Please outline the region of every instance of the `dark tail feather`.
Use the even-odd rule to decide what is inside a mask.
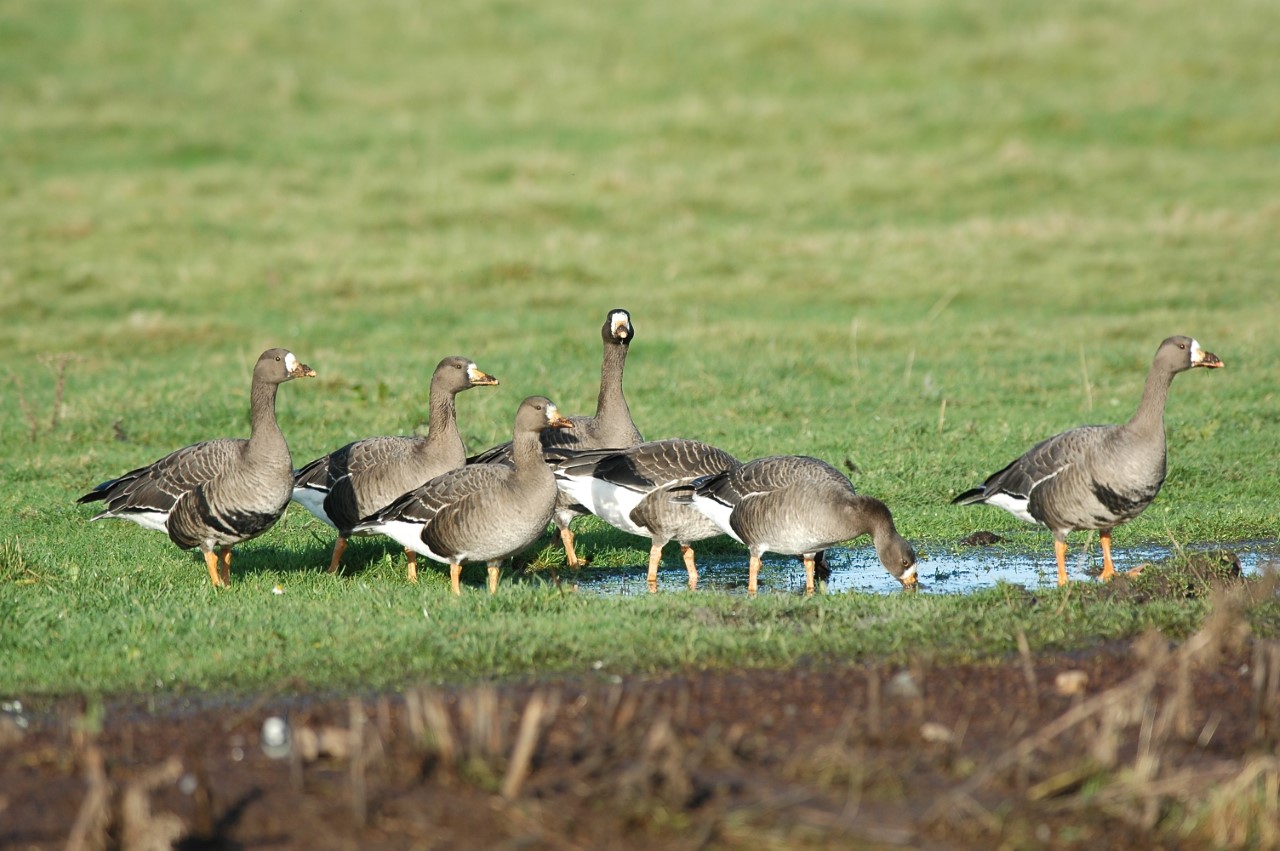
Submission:
[[[951,500],[951,504],[955,505],[962,504],[971,504],[983,502],[987,496],[985,486],[974,488],[960,494]]]
[[[107,499],[112,485],[119,480],[109,480],[98,485],[91,491],[81,496],[76,500],[77,504],[84,504],[103,500]]]

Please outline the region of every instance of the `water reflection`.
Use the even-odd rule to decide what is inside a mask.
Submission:
[[[1056,566],[1051,550],[1042,554],[1031,554],[999,546],[961,548],[918,548],[921,593],[963,594],[993,586],[1001,581],[1031,588],[1056,586]],[[881,567],[873,547],[868,545],[850,549],[838,548],[827,552],[832,574],[827,584],[827,592],[898,593],[903,586]],[[632,568],[583,570],[575,579],[580,592],[604,595],[648,594],[643,565]],[[747,562],[745,553],[738,558],[699,559],[699,591],[746,594]],[[1236,554],[1246,575],[1255,574],[1268,564],[1280,567],[1280,541],[1260,541],[1188,546],[1182,552],[1207,554],[1228,551]],[[760,592],[804,592],[804,569],[797,559],[766,555],[759,578]],[[1068,575],[1073,581],[1094,578],[1101,567],[1101,555],[1095,540],[1090,548],[1075,547],[1068,555]],[[1112,550],[1118,570],[1170,558],[1175,554],[1171,547],[1147,546]],[[664,563],[659,572],[659,590],[665,592],[687,591],[687,574],[681,565]]]

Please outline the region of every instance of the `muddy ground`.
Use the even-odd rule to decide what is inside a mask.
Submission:
[[[361,697],[282,697],[108,702],[96,723],[79,700],[27,702],[0,715],[0,847],[7,849],[167,848],[242,849],[295,848],[788,848],[1265,847],[1280,840],[1276,737],[1280,646],[1250,638],[1240,617],[1212,616],[1200,633],[1176,644],[1155,637],[1068,654],[1023,655],[990,664],[809,664],[785,670],[698,671],[621,680],[603,675],[551,682],[423,689]],[[280,740],[273,717],[288,723],[288,742]]]

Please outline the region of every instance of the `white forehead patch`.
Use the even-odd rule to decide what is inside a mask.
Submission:
[[[558,414],[558,409],[554,403],[549,403],[546,407],[546,414],[548,420],[555,418]]]
[[[916,565],[913,565],[905,571],[902,575],[901,580],[909,580],[916,577]]]
[[[621,328],[627,328],[630,324],[630,318],[628,312],[619,310],[613,312],[610,316],[611,329],[615,333]]]
[[[286,352],[284,362],[286,371],[289,373],[293,373],[298,367],[298,361],[292,352]]]
[[[1198,363],[1203,360],[1203,351],[1198,342],[1193,338],[1191,343],[1190,358],[1192,363]]]
[[[467,370],[468,376],[471,380],[475,380],[479,377],[479,372],[478,368],[474,362],[468,363]]]

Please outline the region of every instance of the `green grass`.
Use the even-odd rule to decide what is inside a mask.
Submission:
[[[907,664],[919,658],[966,660],[1016,652],[1019,630],[1036,649],[1064,649],[1095,641],[1124,638],[1153,627],[1176,639],[1195,631],[1208,608],[1209,576],[1181,566],[1117,589],[1091,584],[1038,594],[1004,584],[970,595],[765,595],[757,599],[712,593],[607,598],[561,592],[541,581],[507,582],[493,598],[473,587],[455,599],[438,571],[425,575],[419,588],[408,585],[388,558],[374,563],[353,579],[288,567],[288,554],[265,555],[249,554],[230,591],[219,591],[160,559],[77,567],[53,577],[14,565],[12,555],[0,568],[7,686],[40,693],[247,689],[393,688],[419,682],[582,674],[599,676],[714,666],[775,666],[806,662],[819,665],[875,657]],[[1273,602],[1254,610],[1255,629],[1264,635],[1280,632],[1280,606]]]
[[[201,566],[158,535],[123,524],[88,524],[73,499],[94,484],[198,439],[245,434],[249,365],[266,346],[287,345],[321,374],[281,389],[280,418],[298,463],[359,437],[423,427],[427,377],[442,355],[465,353],[504,383],[460,397],[460,427],[473,450],[506,439],[518,399],[543,392],[572,414],[595,404],[602,315],[615,305],[631,309],[638,332],[626,373],[632,413],[647,437],[700,437],[743,457],[799,452],[854,466],[858,489],[884,499],[911,540],[943,546],[980,527],[1049,544],[996,509],[953,509],[946,502],[1041,438],[1071,425],[1127,418],[1160,338],[1192,333],[1229,368],[1178,377],[1167,410],[1171,472],[1157,504],[1117,535],[1117,543],[1274,538],[1280,524],[1275,269],[1280,268],[1279,57],[1267,40],[1280,23],[1275,4],[946,2],[676,4],[340,3],[215,4],[12,0],[0,7],[0,442],[1,689],[151,688],[171,675],[192,687],[248,687],[293,676],[314,685],[392,682],[408,675],[463,676],[580,668],[596,635],[637,616],[680,633],[697,607],[753,613],[721,643],[639,645],[624,667],[784,662],[829,645],[764,641],[764,624],[786,612],[865,606],[978,607],[978,602],[642,600],[568,602],[521,590],[511,602],[441,601],[431,589],[401,588],[398,569],[379,566],[337,581],[318,576],[328,541],[320,525],[295,508],[278,528],[239,549],[231,594],[212,595]],[[588,526],[583,543],[612,564],[643,564],[639,541]],[[444,624],[483,637],[497,649],[460,651]],[[441,622],[420,616],[429,598]],[[57,357],[70,357],[60,389]]]

